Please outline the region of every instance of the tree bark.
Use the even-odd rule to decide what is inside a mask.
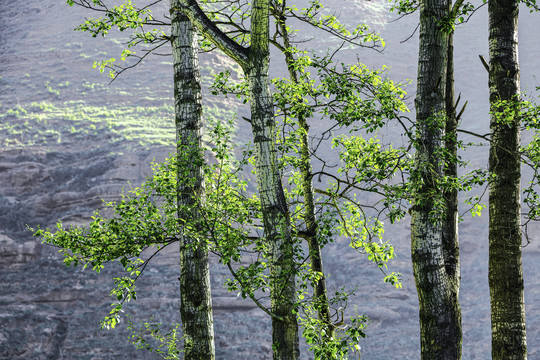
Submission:
[[[491,303],[492,343],[492,359],[497,360],[527,359],[523,276],[521,244],[522,245],[520,191],[520,121],[519,117],[501,119],[498,113],[513,106],[517,109],[519,105],[518,22],[518,0],[490,0],[488,4],[489,20],[489,51],[490,55],[489,80],[491,111],[491,119],[490,124],[492,136],[489,160],[490,181],[489,186],[489,280]],[[501,100],[509,102],[502,106],[496,103]]]
[[[458,191],[455,189],[450,189],[444,192],[446,211],[443,223],[443,250],[445,261],[445,268],[454,289],[456,300],[458,300],[460,283],[459,239],[458,226]],[[457,158],[458,154],[457,149],[457,134],[458,120],[456,117],[456,109],[454,85],[453,44],[453,31],[448,38],[446,86],[445,102],[446,112],[445,145],[448,158],[446,162],[445,176],[452,179],[457,179]],[[451,0],[448,5],[451,6]]]
[[[276,147],[275,117],[269,79],[269,0],[253,0],[252,5],[251,28],[251,42],[248,65],[244,70],[247,75],[251,100],[251,120],[256,156],[256,169],[258,188],[262,208],[265,236],[271,247],[272,256],[271,267],[271,312],[278,316],[272,318],[273,340],[273,356],[274,360],[298,359],[299,355],[298,328],[296,316],[294,312],[295,294],[295,271],[292,239],[290,233],[290,229],[288,208],[282,187],[281,178],[278,167]]]
[[[453,326],[455,329],[456,359],[461,359],[462,353],[461,345],[462,341],[461,308],[459,300],[460,280],[460,262],[459,243],[458,220],[458,189],[447,189],[443,194],[445,202],[445,212],[442,227],[443,254],[444,258],[445,268],[449,283],[453,309]],[[457,180],[458,174],[458,158],[457,135],[458,121],[456,111],[456,105],[454,84],[453,37],[453,31],[448,36],[447,63],[445,105],[446,110],[445,147],[447,156],[446,167],[444,173],[447,178],[453,180]],[[452,1],[448,0],[448,6],[450,10],[452,6]]]
[[[447,271],[451,252],[445,241],[448,237],[443,232],[443,215],[446,211],[446,203],[441,195],[440,182],[444,174],[444,160],[441,155],[447,118],[446,109],[446,91],[449,36],[439,28],[442,21],[449,11],[448,1],[444,0],[422,0],[420,4],[420,40],[416,106],[418,135],[416,141],[415,168],[411,180],[416,183],[416,193],[411,213],[411,242],[413,269],[419,299],[420,313],[421,359],[453,360],[461,358],[461,318],[459,304],[457,300],[457,284]]]
[[[180,207],[194,204],[196,198],[204,197],[204,179],[201,165],[205,162],[202,147],[202,106],[201,83],[198,60],[198,46],[195,31],[188,17],[177,10],[179,0],[171,0],[171,39],[174,65],[174,83],[175,117],[177,136],[178,175],[179,187],[178,191],[179,219],[197,219],[197,212],[183,213]],[[206,246],[187,236],[181,236],[180,251],[181,274],[180,279],[180,293],[181,301],[180,308],[184,339],[184,359],[189,360],[215,360],[215,351],[208,257]]]

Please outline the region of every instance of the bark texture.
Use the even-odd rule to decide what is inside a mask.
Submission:
[[[276,142],[275,117],[269,79],[269,0],[253,0],[252,5],[251,30],[251,45],[249,55],[249,64],[244,70],[247,75],[250,93],[251,117],[252,129],[256,154],[256,168],[258,189],[262,207],[265,235],[270,244],[272,253],[271,276],[271,312],[278,316],[272,318],[273,344],[273,356],[274,360],[299,359],[298,326],[296,316],[293,311],[295,300],[295,271],[292,240],[290,230],[288,208],[283,190],[277,161]]]
[[[443,250],[445,261],[445,268],[453,287],[455,291],[456,300],[458,299],[460,283],[459,239],[458,226],[458,191],[455,189],[451,189],[444,192],[446,211],[443,223]],[[457,134],[458,120],[456,116],[456,109],[454,83],[453,42],[453,33],[450,33],[448,38],[446,86],[445,102],[446,112],[445,147],[448,157],[444,173],[448,178],[457,179],[458,174],[457,169]],[[449,0],[449,7],[453,4]]]
[[[490,0],[488,4],[489,20],[489,43],[490,63],[489,80],[491,111],[491,125],[492,139],[489,160],[490,181],[489,186],[489,280],[491,303],[492,343],[492,360],[502,360],[527,359],[525,319],[524,292],[521,243],[522,245],[520,191],[520,118],[502,119],[497,114],[501,111],[513,106],[519,107],[518,20],[518,0]],[[511,102],[501,106],[496,106],[501,99]]]
[[[420,313],[421,359],[453,360],[461,358],[461,316],[458,298],[459,281],[455,281],[456,265],[460,261],[454,245],[458,238],[443,231],[444,215],[447,211],[446,202],[440,188],[440,181],[445,173],[444,160],[441,156],[441,150],[444,145],[444,137],[447,124],[446,102],[449,35],[441,30],[440,23],[449,12],[448,0],[422,0],[420,4],[420,37],[416,108],[418,135],[416,141],[415,171],[412,178],[416,185],[415,205],[411,208],[411,241],[413,270],[419,299]]]
[[[174,66],[174,87],[177,140],[178,145],[179,179],[178,206],[194,204],[195,199],[204,196],[204,180],[201,166],[204,161],[202,146],[202,106],[201,83],[198,60],[198,46],[195,32],[188,17],[173,8],[178,6],[177,0],[171,0],[171,38]],[[215,350],[208,256],[205,244],[198,244],[197,240],[182,235],[180,247],[180,264],[181,268],[180,285],[181,302],[180,307],[185,347],[184,359],[189,360],[215,360]],[[188,214],[180,212],[178,218],[197,218],[196,211]]]

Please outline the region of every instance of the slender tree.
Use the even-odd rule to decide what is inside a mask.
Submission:
[[[311,270],[322,275],[316,281],[314,285],[314,298],[315,306],[319,319],[325,326],[325,338],[332,339],[334,335],[333,326],[331,319],[327,292],[326,287],[326,280],[324,274],[322,254],[318,238],[318,234],[317,223],[315,215],[316,210],[315,205],[314,190],[312,181],[313,175],[308,135],[309,135],[309,126],[305,116],[299,114],[298,119],[298,123],[300,131],[300,141],[299,168],[301,176],[301,184],[304,201],[304,215],[306,230],[304,236],[308,245],[308,247]],[[293,48],[291,44],[289,32],[286,26],[284,11],[285,5],[284,0],[280,12],[275,15],[281,18],[278,21],[279,30],[283,39],[283,51],[289,74],[290,79],[295,85],[300,81],[298,71],[295,67],[295,60],[293,54]],[[330,354],[327,354],[327,358],[331,358]]]
[[[197,37],[189,19],[178,10],[179,0],[170,0],[171,30],[170,38],[157,29],[145,32],[134,31],[130,38],[128,48],[122,54],[122,58],[133,57],[139,60],[130,66],[124,67],[114,64],[114,59],[100,62],[100,68],[109,67],[113,77],[136,65],[150,53],[170,40],[173,54],[175,115],[178,161],[181,162],[177,176],[178,187],[177,192],[178,216],[180,222],[196,219],[199,214],[191,212],[182,212],[181,208],[192,207],[195,198],[204,197],[204,185],[203,172],[201,167],[204,162],[204,153],[202,147],[202,107],[201,82],[199,70]],[[186,359],[215,359],[215,352],[208,258],[206,247],[191,236],[179,235],[181,273],[179,278],[181,303],[180,308],[185,343],[184,350]],[[120,6],[108,6],[100,1],[89,2],[67,0],[70,6],[75,4],[108,15],[101,18],[87,20],[75,29],[89,32],[94,36],[107,34],[110,29],[117,27],[122,31],[128,28],[142,29],[143,25],[152,26],[170,25],[154,18],[148,6],[138,9],[129,2]],[[141,57],[128,49],[142,42],[155,44],[154,48]],[[111,258],[116,254],[111,249]],[[154,236],[149,236],[149,244]],[[125,267],[128,262],[123,261]]]
[[[170,37],[173,56],[174,82],[175,118],[177,141],[177,158],[180,163],[178,167],[178,198],[179,218],[187,221],[191,218],[196,219],[199,215],[195,212],[183,213],[181,209],[194,203],[196,197],[204,197],[204,175],[201,166],[204,162],[204,152],[202,148],[202,107],[201,82],[198,59],[198,46],[196,33],[188,17],[176,10],[179,6],[179,0],[171,0],[171,33]],[[194,359],[206,360],[215,358],[212,308],[207,247],[190,236],[180,235],[180,296],[181,300],[180,309],[183,327],[185,359]]]
[[[453,341],[455,345],[455,359],[461,359],[462,332],[461,327],[461,309],[459,301],[460,277],[460,270],[458,216],[458,187],[453,184],[458,184],[458,136],[457,132],[459,117],[465,108],[466,103],[458,115],[456,111],[459,101],[455,99],[454,70],[454,32],[453,28],[448,34],[447,60],[446,62],[445,107],[446,121],[444,139],[445,157],[443,173],[449,185],[445,187],[443,194],[444,200],[444,215],[442,219],[442,240],[445,271],[448,278],[452,312]],[[450,21],[454,22],[455,16],[463,1],[457,1],[453,6],[452,1],[448,0],[448,7],[450,15]]]
[[[520,166],[520,120],[517,115],[519,106],[518,22],[518,12],[519,2],[515,0],[493,0],[488,2],[489,22],[489,81],[491,112],[490,126],[492,135],[489,159],[489,279],[491,303],[492,341],[492,358],[498,360],[527,359],[526,340],[524,294],[521,245],[522,241],[521,223],[520,186],[521,177]]]
[[[457,179],[458,175],[457,168],[458,168],[457,139],[458,117],[456,113],[457,104],[455,98],[453,49],[453,31],[448,34],[445,101],[446,121],[444,141],[446,156],[444,175],[453,181]],[[455,187],[449,187],[443,194],[445,202],[445,214],[443,220],[442,230],[443,242],[443,250],[445,261],[445,268],[451,282],[456,299],[458,302],[460,280],[459,243],[458,220],[458,189]],[[453,5],[449,0],[449,8]]]
[[[415,189],[411,211],[411,241],[413,270],[419,299],[420,313],[421,359],[461,359],[461,326],[459,305],[457,298],[459,283],[455,281],[456,268],[447,265],[447,258],[450,253],[455,254],[455,250],[449,251],[448,240],[455,241],[453,236],[443,235],[443,221],[446,211],[446,203],[440,189],[444,186],[445,162],[443,152],[447,114],[446,100],[449,36],[442,26],[450,13],[449,3],[445,0],[425,0],[420,2],[420,36],[416,107],[417,135],[415,141],[416,153],[414,170],[411,177],[412,185]]]

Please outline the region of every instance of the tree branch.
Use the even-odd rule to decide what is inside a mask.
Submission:
[[[218,48],[238,63],[243,68],[247,68],[248,64],[248,50],[237,43],[230,38],[211,21],[202,10],[197,3],[196,0],[179,0],[180,6],[171,8],[171,12],[175,10],[180,11],[190,18],[193,24],[200,32],[204,36]]]
[[[256,305],[258,307],[264,312],[273,318],[280,321],[286,321],[286,319],[275,314],[270,311],[255,298],[254,294],[250,291],[249,291],[248,295],[250,298]],[[228,261],[227,266],[229,270],[233,276],[239,283],[242,287],[242,288],[246,288],[230,264]]]

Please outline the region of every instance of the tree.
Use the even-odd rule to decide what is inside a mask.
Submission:
[[[488,2],[489,22],[489,82],[491,113],[490,127],[492,134],[489,159],[489,279],[491,303],[492,341],[492,359],[527,359],[523,274],[522,267],[521,197],[520,122],[520,101],[517,27],[519,2],[515,0],[494,0]]]
[[[399,13],[409,14],[420,8],[420,54],[419,59],[416,133],[411,138],[416,148],[416,167],[411,176],[412,204],[411,215],[413,266],[420,304],[420,315],[422,358],[461,359],[461,311],[459,301],[460,271],[458,221],[458,193],[487,182],[485,171],[476,169],[461,177],[458,176],[458,167],[467,165],[458,156],[458,147],[464,148],[464,144],[458,140],[459,120],[465,109],[467,101],[457,113],[460,97],[455,101],[453,57],[453,35],[456,25],[464,22],[464,15],[474,12],[475,7],[470,3],[459,0],[454,3],[447,1],[445,5],[440,2],[405,1],[396,1],[393,10],[397,9]],[[473,216],[478,215],[483,207],[479,197],[474,196],[464,202],[473,206],[470,211]]]
[[[453,41],[454,29],[452,28],[448,34],[448,40],[446,74],[445,104],[446,120],[444,140],[444,145],[446,161],[445,162],[444,175],[450,183],[456,183],[458,180],[458,167],[460,163],[458,155],[458,134],[457,136],[459,118],[465,109],[467,104],[466,102],[458,115],[456,111],[460,98],[456,101],[455,97],[454,74],[454,52]],[[445,213],[442,219],[442,232],[443,250],[445,258],[445,268],[451,283],[456,302],[459,302],[460,274],[459,245],[458,216],[458,187],[454,186],[449,186],[443,195],[445,202]],[[452,1],[448,0],[448,5],[450,16],[450,21],[454,22],[457,15],[455,14],[460,8],[463,1],[459,1],[452,5]],[[458,311],[461,312],[457,303]]]
[[[204,152],[202,146],[202,125],[201,84],[198,61],[198,47],[196,34],[188,18],[178,11],[178,1],[170,0],[171,24],[170,38],[156,28],[149,32],[137,31],[132,32],[127,48],[122,52],[122,61],[131,56],[139,59],[136,63],[127,67],[115,66],[113,58],[99,63],[102,72],[106,66],[115,71],[111,73],[113,78],[125,70],[136,65],[155,49],[170,41],[173,50],[175,117],[178,159],[183,165],[178,167],[178,219],[197,218],[197,212],[182,213],[181,208],[192,204],[194,194],[198,197],[204,196],[204,175],[202,171],[204,160]],[[181,302],[180,309],[182,319],[185,359],[214,359],[215,353],[207,248],[184,232],[179,235],[181,273],[179,278]],[[100,12],[106,13],[106,17],[88,20],[75,30],[89,31],[94,37],[100,34],[104,36],[114,26],[121,30],[142,28],[142,25],[164,25],[166,24],[153,18],[148,7],[136,8],[130,3],[109,8],[101,1],[68,1],[69,6],[76,4]],[[110,249],[111,255],[123,258],[122,265],[131,272],[139,271],[126,256],[140,256],[140,248],[127,242],[125,250]],[[141,43],[158,43],[154,48],[141,57],[129,49]],[[132,284],[127,279],[124,287],[120,286],[117,290],[121,301],[129,300],[124,291],[135,293]],[[118,320],[118,307],[116,307],[104,324],[113,327]],[[86,252],[88,258],[96,264],[105,260],[114,260],[114,257],[106,257],[98,261]],[[146,244],[150,246],[159,244],[159,240],[151,236]],[[180,180],[184,178],[190,179],[189,183]]]
[[[320,274],[313,283],[314,293],[314,307],[317,311],[318,319],[322,322],[321,332],[327,346],[326,349],[330,348],[328,342],[332,341],[334,337],[334,326],[331,319],[328,296],[326,286],[326,281],[324,273],[321,246],[318,237],[317,221],[315,216],[316,210],[313,184],[312,180],[313,176],[309,144],[309,127],[306,117],[301,114],[296,114],[299,128],[300,146],[299,162],[298,166],[300,171],[302,192],[304,200],[304,216],[306,230],[303,237],[307,240],[311,270],[315,273]],[[291,44],[289,33],[285,21],[285,1],[279,11],[276,7],[274,10],[279,26],[280,32],[283,39],[283,47],[282,51],[285,57],[290,79],[293,84],[298,85],[300,78],[298,69],[295,68],[294,49]],[[328,359],[332,359],[332,352],[329,350],[323,355]]]
[[[276,4],[271,10],[277,24],[271,41],[284,55],[290,77],[273,80],[278,116],[283,119],[284,135],[279,144],[282,152],[283,173],[291,173],[288,183],[295,186],[288,195],[289,204],[298,204],[292,208],[294,234],[306,240],[309,263],[308,273],[299,272],[300,279],[308,279],[313,292],[310,300],[301,302],[300,308],[308,316],[302,317],[303,333],[316,359],[337,359],[348,358],[351,349],[357,351],[359,339],[364,336],[365,317],[353,317],[347,327],[343,328],[343,309],[339,310],[336,304],[349,297],[345,291],[329,297],[326,291],[326,277],[323,270],[322,248],[338,234],[350,239],[352,248],[367,255],[382,269],[393,256],[393,246],[382,242],[382,224],[379,220],[380,214],[389,212],[392,223],[400,217],[399,210],[392,214],[392,186],[385,184],[401,167],[396,165],[403,153],[392,149],[384,149],[376,143],[376,135],[372,135],[368,146],[362,135],[350,137],[334,137],[332,143],[341,160],[335,166],[327,153],[317,153],[318,145],[310,146],[309,140],[318,138],[310,133],[308,121],[318,118],[330,121],[329,130],[323,132],[322,138],[331,131],[347,130],[357,134],[362,129],[369,133],[377,131],[385,121],[395,119],[398,111],[406,109],[401,99],[405,93],[400,86],[379,75],[378,71],[369,69],[362,64],[336,66],[332,59],[340,50],[340,46],[332,53],[321,56],[318,51],[301,51],[290,41],[294,30],[286,23],[292,18],[308,23],[316,29],[330,33],[333,39],[359,47],[372,48],[384,42],[378,34],[370,32],[368,27],[361,24],[352,28],[341,23],[335,16],[322,14],[326,8],[318,1],[311,1],[308,7],[298,10],[284,1]],[[389,195],[372,220],[366,213],[372,214],[355,200],[355,190]],[[315,158],[324,163],[322,171],[314,172],[311,162]],[[398,274],[386,275],[385,280],[399,287]],[[313,182],[315,177],[328,186],[315,189]],[[338,168],[335,173],[323,170],[326,165]],[[377,205],[365,205],[370,209],[377,209]],[[297,262],[305,262],[299,254]],[[299,287],[304,288],[304,282],[300,282]],[[373,168],[378,169],[375,176]]]
[[[136,283],[156,254],[169,245],[180,242],[183,247],[182,267],[200,265],[194,270],[205,270],[205,263],[190,260],[190,256],[204,256],[209,245],[227,264],[233,258],[238,260],[238,253],[243,245],[252,243],[246,241],[249,230],[234,228],[237,223],[252,223],[247,214],[259,213],[258,200],[249,200],[237,195],[245,186],[230,170],[230,163],[227,158],[227,148],[230,144],[230,138],[220,123],[209,130],[209,137],[217,143],[214,149],[220,162],[211,166],[204,162],[196,164],[202,150],[192,143],[180,146],[180,154],[155,167],[153,177],[148,179],[141,187],[133,189],[118,202],[105,205],[112,210],[112,216],[105,217],[96,211],[89,226],[73,226],[66,228],[59,221],[55,229],[37,229],[34,235],[42,237],[43,242],[60,247],[66,266],[83,264],[85,268],[89,266],[99,274],[105,263],[118,261],[127,274],[114,279],[115,287],[109,292],[117,300],[109,314],[102,322],[102,328],[114,328],[119,322],[124,303],[137,299]],[[192,292],[182,295],[194,295],[187,301],[182,300],[182,317],[186,319],[185,345],[183,350],[186,357],[194,358],[206,355],[213,356],[213,335],[209,299],[203,304],[204,297],[209,295],[208,289],[191,289],[192,284],[180,285]],[[168,359],[178,359],[181,351],[176,344],[177,332],[172,330],[168,335],[160,334],[155,326],[146,323],[139,332],[135,331],[132,340],[137,347],[158,352]],[[192,191],[200,178],[187,177],[195,168],[206,175],[208,190],[202,198],[199,193]],[[167,352],[161,349],[162,345],[155,347],[142,334],[147,330],[156,341],[167,344]],[[195,276],[189,273],[189,278],[208,276],[208,273],[194,271]],[[203,328],[191,329],[195,323]],[[151,255],[144,254],[144,250],[151,250]],[[184,129],[184,136],[192,130]],[[129,319],[130,328],[135,328]],[[198,339],[203,343],[192,343]]]
[[[184,213],[179,210],[194,203],[194,197],[204,197],[204,176],[202,165],[205,160],[202,145],[202,105],[201,82],[198,61],[198,48],[197,37],[189,19],[178,10],[173,10],[179,6],[178,0],[171,0],[171,41],[173,56],[174,78],[175,120],[177,132],[177,160],[181,163],[178,167],[178,205],[179,211],[178,218],[188,220],[200,216],[196,211]],[[180,293],[181,299],[180,310],[183,328],[185,359],[215,359],[215,353],[210,278],[207,249],[205,244],[199,244],[197,239],[181,233],[180,238]],[[180,179],[190,179],[187,183]]]
[[[277,162],[275,119],[269,77],[269,18],[270,0],[253,0],[251,22],[251,40],[249,62],[248,68],[243,68],[248,80],[251,103],[251,120],[257,161],[256,165],[258,189],[260,195],[266,239],[272,244],[271,250],[272,254],[271,275],[273,284],[271,290],[272,312],[283,319],[273,318],[272,325],[273,331],[272,335],[273,341],[274,359],[299,359],[298,329],[295,311],[295,266],[293,256],[293,246],[290,229],[288,208],[282,187],[281,178]]]
[[[450,13],[448,2],[439,0],[420,1],[420,36],[416,107],[416,118],[417,136],[414,140],[416,149],[415,168],[410,180],[415,191],[411,211],[411,242],[413,270],[418,293],[420,309],[420,328],[422,359],[459,359],[461,355],[461,316],[457,297],[459,284],[454,279],[455,269],[449,268],[450,274],[447,269],[448,255],[443,236],[442,225],[446,207],[445,199],[440,194],[440,190],[445,188],[445,159],[441,150],[444,146],[445,132],[447,117],[446,101],[448,54],[449,38],[442,26]],[[458,258],[450,261],[456,263]]]

